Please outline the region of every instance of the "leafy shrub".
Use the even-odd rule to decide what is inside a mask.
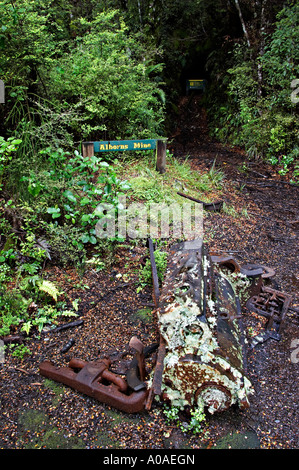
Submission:
[[[0,189],[1,191],[2,183],[2,178],[9,161],[11,161],[13,157],[13,155],[16,151],[19,145],[21,144],[22,140],[11,137],[6,140],[5,141],[4,137],[0,136]]]
[[[82,139],[96,137],[108,135],[110,139],[130,138],[135,137],[143,138],[159,134],[163,116],[161,112],[162,104],[157,95],[159,89],[156,83],[150,79],[149,75],[153,68],[146,50],[130,34],[117,10],[111,10],[99,14],[91,21],[82,18],[80,27],[84,29],[84,34],[76,39],[74,46],[71,51],[60,57],[49,72],[49,81],[52,85],[51,89],[54,96],[60,101],[67,102],[68,106],[73,106],[81,116],[81,122],[74,131],[80,134]],[[155,71],[161,70],[161,65]]]
[[[277,16],[274,31],[264,37],[265,42],[264,53],[252,58],[248,58],[248,49],[239,45],[235,45],[233,55],[233,63],[227,70],[222,82],[226,101],[225,105],[211,107],[210,114],[214,127],[214,133],[220,140],[244,147],[250,157],[267,159],[273,163],[283,166],[280,171],[284,172],[296,164],[294,157],[298,140],[298,116],[295,112],[295,105],[291,99],[291,82],[299,76],[298,55],[299,46],[298,21],[298,4],[289,5],[284,7]],[[256,68],[257,63],[260,67],[262,80],[258,79]],[[251,50],[252,54],[258,52]]]
[[[204,431],[203,425],[206,425],[206,416],[203,409],[197,407],[190,410],[190,417],[189,422],[181,422],[179,414],[181,410],[178,407],[165,405],[163,411],[164,414],[169,425],[173,425],[174,424],[184,432],[191,432],[194,434],[198,434]]]
[[[158,279],[161,284],[163,281],[164,275],[167,265],[167,258],[168,254],[159,250],[155,250],[154,253],[155,260],[157,271]],[[143,287],[152,285],[152,279],[151,262],[148,258],[144,266],[140,271],[139,278],[140,287],[138,287],[137,292],[143,288]]]

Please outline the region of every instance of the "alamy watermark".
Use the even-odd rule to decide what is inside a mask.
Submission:
[[[4,363],[5,359],[5,354],[4,352],[5,348],[4,341],[2,340],[0,340],[0,364]]]
[[[165,239],[170,238],[191,240],[196,238],[203,237],[203,205],[199,203],[185,203],[181,204],[174,202],[169,204],[163,203],[152,203],[146,204],[134,202],[127,205],[126,196],[119,196],[117,204],[102,203],[97,206],[95,213],[99,218],[95,228],[96,236],[101,239],[118,237],[125,239],[127,236],[132,239],[143,238],[160,238]]]
[[[4,83],[0,78],[0,104],[4,104],[5,102],[5,87]]]
[[[291,362],[295,364],[299,363],[299,338],[295,339],[294,338],[291,342],[291,350],[292,348],[291,357]]]
[[[297,96],[299,93],[299,79],[295,79],[291,81],[291,88],[295,90],[290,94],[291,100],[291,101],[294,105],[295,104],[299,103],[299,96]]]

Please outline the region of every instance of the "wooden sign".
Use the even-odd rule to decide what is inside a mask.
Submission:
[[[166,139],[146,139],[142,140],[135,140],[113,141],[100,141],[82,142],[83,157],[90,157],[94,156],[94,153],[103,152],[113,152],[149,150],[156,150],[156,169],[161,173],[165,173],[166,159]]]
[[[133,140],[115,141],[111,141],[93,142],[94,146],[94,151],[97,152],[123,151],[142,150],[150,150],[156,148],[156,140],[152,139],[146,140]]]
[[[206,88],[207,84],[207,81],[204,79],[190,79],[186,81],[186,93],[188,94],[190,90],[200,90],[204,92]]]

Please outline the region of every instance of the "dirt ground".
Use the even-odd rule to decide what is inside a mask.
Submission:
[[[130,415],[112,408],[65,386],[42,377],[39,372],[39,363],[48,358],[58,366],[66,366],[73,356],[89,361],[106,354],[115,359],[111,369],[119,373],[124,360],[129,361],[133,357],[128,345],[132,336],[137,336],[146,346],[156,342],[158,334],[155,322],[152,292],[150,288],[135,292],[139,266],[149,256],[147,246],[133,246],[116,249],[114,262],[109,272],[87,268],[82,278],[74,271],[51,266],[46,271],[47,278],[59,283],[70,300],[80,298],[78,315],[83,322],[77,327],[35,335],[27,343],[32,353],[19,360],[7,351],[4,362],[0,366],[1,383],[0,428],[0,449],[158,449],[162,450],[233,449],[297,449],[299,445],[298,387],[299,369],[299,322],[297,310],[289,310],[284,322],[280,341],[270,339],[247,351],[248,376],[256,393],[250,398],[250,408],[244,411],[233,407],[224,412],[208,416],[203,432],[199,434],[186,433],[178,426],[168,424],[162,412],[162,405],[154,402],[151,411]],[[240,264],[253,263],[262,264],[275,270],[275,288],[293,296],[292,307],[299,309],[299,277],[298,248],[299,213],[299,187],[290,184],[287,176],[281,177],[272,167],[252,161],[244,165],[245,157],[241,150],[220,145],[208,138],[203,112],[195,98],[192,102],[182,101],[182,120],[171,145],[176,158],[189,157],[189,163],[199,171],[208,171],[213,165],[224,173],[221,197],[229,210],[204,213],[204,237],[211,251],[231,254]],[[242,314],[245,333],[250,342],[252,331],[259,331],[260,325],[255,317],[245,309]],[[72,338],[75,343],[63,354],[62,349]],[[120,362],[120,353],[126,353]],[[186,127],[188,120],[193,124]]]

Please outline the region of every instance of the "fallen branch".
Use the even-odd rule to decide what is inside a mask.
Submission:
[[[2,338],[4,344],[15,343],[22,343],[24,341],[24,337],[20,335],[9,335]]]
[[[191,196],[185,194],[181,192],[177,192],[177,194],[181,196],[191,200],[195,202],[203,204],[204,209],[207,210],[216,211],[220,211],[223,205],[223,201],[218,201],[211,203],[207,203],[203,201],[197,199]]]
[[[53,329],[49,330],[43,333],[56,332],[70,328],[82,325],[84,323],[83,320],[78,320],[62,325],[61,325]]]

